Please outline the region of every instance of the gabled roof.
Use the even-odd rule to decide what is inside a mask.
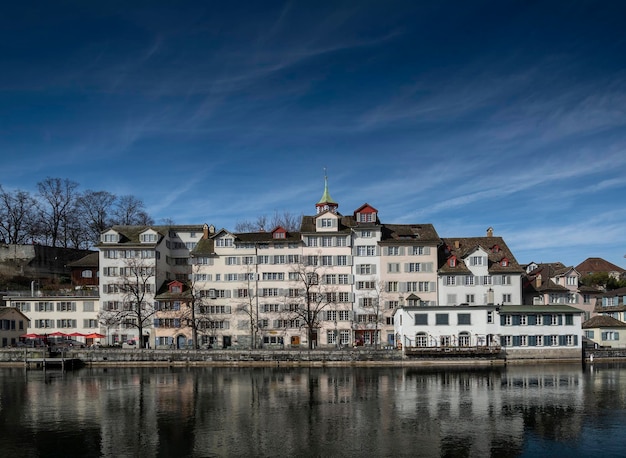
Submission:
[[[619,288],[612,290],[607,291],[600,294],[600,297],[611,297],[622,296],[626,296],[626,287],[621,287],[623,288]]]
[[[302,216],[300,228],[300,233],[316,233],[316,219],[321,215],[310,216]],[[346,216],[336,213],[338,217],[338,225],[337,232],[344,232],[349,233],[351,228],[356,226],[353,216]]]
[[[520,273],[524,272],[502,237],[492,236],[485,237],[445,238],[441,238],[442,244],[439,251],[439,273],[468,273],[471,272],[463,260],[480,247],[487,253],[489,265],[488,266],[490,273]],[[446,261],[452,256],[456,256],[457,262],[456,267],[450,267]],[[508,266],[499,265],[505,257],[508,261]],[[491,249],[495,246],[499,247],[497,251]]]
[[[12,315],[17,314],[22,316],[24,320],[28,321],[32,321],[25,314],[18,309],[13,307],[0,307],[0,318],[4,317],[5,316],[9,317]]]
[[[354,211],[354,214],[359,213],[374,213],[374,212],[378,213],[378,210],[374,208],[374,207],[367,203],[365,203],[362,205]]]
[[[95,252],[87,255],[75,261],[68,263],[67,265],[72,268],[73,267],[79,268],[80,267],[99,267],[99,252]]]
[[[625,323],[607,315],[597,315],[582,323],[582,329],[599,328],[618,328],[626,327],[626,323]]]
[[[203,232],[203,225],[115,225],[102,232],[103,233],[112,230],[120,234],[120,240],[117,244],[137,245],[146,246],[153,245],[153,244],[140,243],[140,235],[147,230],[153,230],[162,237],[166,236],[169,231],[182,232]],[[114,245],[116,244],[104,243],[97,243],[96,247],[105,247]]]
[[[625,273],[626,269],[624,269],[601,258],[597,257],[588,258],[577,266],[576,265],[576,270],[583,275],[600,272],[612,272]]]

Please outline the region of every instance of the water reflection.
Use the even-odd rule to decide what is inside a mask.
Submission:
[[[625,442],[613,436],[624,416],[626,372],[621,366],[598,366],[584,370],[578,365],[476,369],[372,368],[312,368],[308,369],[230,368],[139,368],[85,369],[76,372],[26,371],[14,368],[0,370],[0,448],[5,456],[312,456],[513,456],[566,453],[572,456],[595,454],[601,445],[604,456],[622,451]]]

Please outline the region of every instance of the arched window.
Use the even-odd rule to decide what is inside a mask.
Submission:
[[[416,335],[416,346],[419,347],[427,347],[428,345],[428,337],[426,333],[424,332],[418,332]]]
[[[465,347],[470,346],[471,342],[470,333],[466,331],[464,331],[459,333],[459,346]]]

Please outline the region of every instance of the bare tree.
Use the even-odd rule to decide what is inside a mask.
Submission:
[[[32,229],[34,224],[35,216],[34,208],[35,206],[35,200],[28,192],[17,190],[11,193],[3,189],[0,184],[0,234],[5,243],[14,244],[25,244],[32,235]]]
[[[363,305],[361,305],[362,310],[366,313],[367,319],[361,324],[357,323],[357,327],[364,327],[365,330],[370,330],[373,328],[374,332],[373,339],[375,348],[378,348],[380,343],[380,338],[379,333],[386,318],[384,315],[384,301],[386,294],[385,285],[384,281],[380,281],[376,282],[374,278],[371,283],[374,283],[374,287],[367,295],[363,297],[364,301]]]
[[[237,222],[235,226],[235,232],[267,232],[272,230],[279,226],[290,232],[294,232],[299,230],[302,215],[297,216],[287,211],[280,213],[276,211],[270,219],[265,215],[259,215],[255,221],[245,220]]]
[[[294,279],[291,284],[297,287],[292,289],[295,294],[288,300],[295,305],[294,309],[286,311],[289,318],[300,320],[307,332],[308,346],[309,350],[313,348],[313,339],[316,330],[320,327],[320,323],[323,318],[323,313],[328,307],[337,302],[337,293],[332,286],[323,284],[322,277],[324,271],[322,267],[318,265],[308,264],[305,257],[301,261],[293,266],[292,271]]]
[[[108,228],[111,224],[111,215],[116,198],[115,195],[106,191],[98,191],[88,190],[78,197],[78,207],[88,234],[93,243],[97,242],[101,232]]]
[[[45,231],[44,236],[51,246],[59,246],[68,247],[69,243],[66,230],[71,213],[75,208],[77,183],[68,179],[48,177],[37,184],[40,201],[40,207],[39,205],[41,223]]]
[[[127,225],[150,225],[154,224],[153,219],[146,212],[142,201],[131,195],[125,195],[118,198],[112,215],[112,224]]]
[[[248,265],[243,279],[243,287],[238,290],[238,297],[236,301],[236,309],[238,313],[246,315],[249,325],[251,348],[257,348],[259,343],[259,314],[258,277],[258,272],[256,271],[257,263],[253,265]]]
[[[125,259],[124,266],[120,268],[119,282],[116,286],[118,290],[124,297],[120,308],[106,311],[101,318],[101,322],[109,320],[118,323],[127,328],[134,328],[138,330],[140,348],[144,348],[143,331],[148,325],[156,311],[152,300],[153,294],[155,270],[153,264],[137,256]]]

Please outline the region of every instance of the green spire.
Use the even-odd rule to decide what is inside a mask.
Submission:
[[[331,197],[328,190],[328,180],[326,174],[325,177],[325,182],[324,191],[322,196],[318,204],[328,204],[326,203],[334,204],[338,204]]]

